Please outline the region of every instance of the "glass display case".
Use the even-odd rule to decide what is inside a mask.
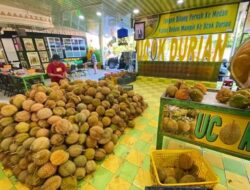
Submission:
[[[21,41],[19,37],[14,37],[13,39],[14,45],[16,49],[16,51],[23,51],[23,47]]]
[[[54,55],[52,54],[57,54],[61,57],[59,58],[64,58],[63,53],[63,48],[60,38],[56,37],[48,37],[46,38],[47,40],[49,50],[50,56],[51,57]]]
[[[63,38],[63,43],[65,48],[65,52],[66,58],[75,57],[85,57],[86,55],[86,40],[82,38]]]
[[[7,63],[7,61],[4,50],[0,39],[0,63]]]

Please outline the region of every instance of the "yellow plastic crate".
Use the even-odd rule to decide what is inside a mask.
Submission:
[[[189,186],[204,187],[211,188],[220,181],[219,180],[219,179],[216,174],[215,174],[199,152],[195,150],[189,149],[184,149],[182,150],[155,150],[151,152],[151,166],[150,164],[151,174],[153,179],[155,183],[155,185],[164,186]],[[176,160],[179,156],[179,155],[183,153],[190,153],[194,161],[194,164],[198,167],[198,171],[197,173],[198,177],[205,179],[205,181],[204,182],[184,183],[168,184],[164,184],[160,182],[157,170],[157,168],[166,167],[173,167]]]

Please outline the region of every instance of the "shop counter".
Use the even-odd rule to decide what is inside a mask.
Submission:
[[[204,147],[212,149],[232,155],[250,160],[250,109],[237,109],[217,102],[216,97],[216,91],[208,91],[201,103],[186,100],[177,100],[179,99],[165,97],[165,94],[162,95],[160,102],[160,106],[157,137],[157,143],[156,148],[161,150],[164,136],[166,136]]]

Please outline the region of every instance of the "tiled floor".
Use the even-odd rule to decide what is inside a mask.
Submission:
[[[143,95],[150,107],[144,112],[142,116],[136,119],[136,127],[133,129],[128,129],[124,135],[120,138],[113,154],[109,155],[105,160],[99,163],[97,171],[93,175],[89,176],[79,183],[79,190],[115,190],[119,189],[126,190],[136,190],[143,189],[147,185],[151,185],[152,182],[149,171],[150,157],[150,150],[154,149],[156,140],[156,136],[160,97],[164,91],[166,86],[166,82],[164,79],[144,78],[140,77],[134,84],[135,91]],[[246,190],[250,189],[250,161],[243,160],[220,153],[178,141],[166,138],[164,144],[164,148],[195,148],[201,150],[204,156],[211,165],[213,169],[220,178],[220,183],[213,189],[218,190],[230,189],[228,190]],[[10,171],[4,171],[0,170],[0,190],[22,190],[28,189],[15,180],[15,177],[12,177]]]

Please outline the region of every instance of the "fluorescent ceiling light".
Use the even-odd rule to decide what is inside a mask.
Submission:
[[[83,15],[79,15],[79,19],[83,20],[85,17]]]
[[[98,16],[101,16],[102,14],[102,13],[98,11],[99,12],[96,12],[97,17]]]
[[[139,9],[134,9],[133,12],[134,14],[138,14],[139,13]]]
[[[184,2],[184,0],[177,0],[177,4],[183,4]]]

